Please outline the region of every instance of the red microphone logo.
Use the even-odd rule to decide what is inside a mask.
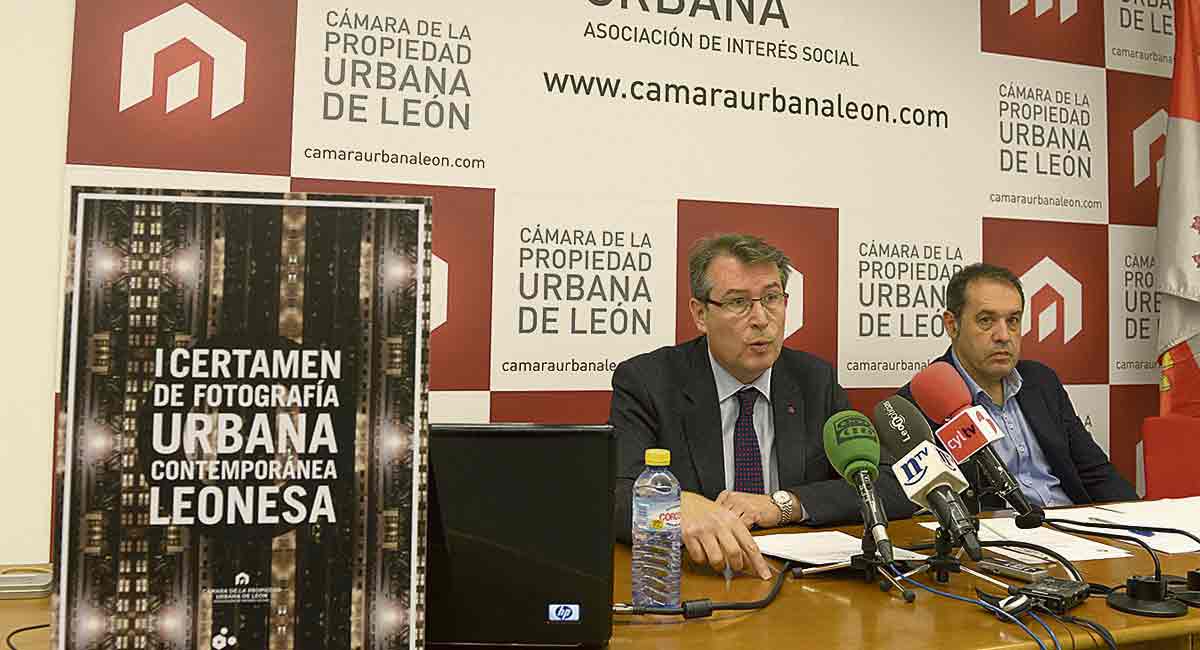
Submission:
[[[982,407],[974,406],[962,410],[937,430],[936,435],[957,462],[961,463],[994,440],[1002,437],[993,425]]]

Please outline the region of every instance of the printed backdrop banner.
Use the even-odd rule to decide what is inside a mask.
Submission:
[[[1162,169],[1174,41],[1172,2],[988,0],[931,4],[781,0],[543,0],[518,4],[477,0],[330,1],[326,0],[78,2],[67,158],[69,180],[76,183],[336,194],[379,194],[425,200],[433,217],[430,400],[433,421],[605,421],[613,368],[632,355],[694,336],[687,314],[686,252],[696,237],[719,230],[757,233],[782,246],[797,266],[789,281],[788,343],[827,358],[859,404],[900,386],[949,345],[941,323],[947,278],[958,268],[982,259],[1011,266],[1027,283],[1025,355],[1050,363],[1089,405],[1093,432],[1132,479],[1137,435],[1128,419],[1100,411],[1142,412],[1130,400],[1154,401],[1152,391],[1110,389],[1152,384],[1159,307],[1154,299],[1154,219]]]

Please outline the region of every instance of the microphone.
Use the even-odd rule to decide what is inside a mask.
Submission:
[[[875,428],[866,416],[854,410],[845,410],[834,414],[824,423],[823,436],[824,447],[830,462],[840,475],[857,489],[865,530],[872,536],[878,553],[883,563],[887,566],[895,561],[893,546],[887,532],[888,519],[877,497],[873,482],[877,478],[880,447]]]
[[[907,400],[899,396],[894,396],[877,404],[872,418],[879,432],[880,442],[887,451],[898,459],[895,464],[897,479],[909,500],[931,511],[937,519],[941,528],[949,535],[951,543],[956,545],[960,542],[970,558],[975,561],[982,559],[982,551],[971,515],[957,493],[969,485],[952,457],[933,443],[932,431],[922,414]]]
[[[914,376],[910,385],[914,399],[921,410],[933,421],[944,423],[934,433],[959,464],[974,456],[978,465],[998,494],[1011,505],[1017,514],[1015,521],[1018,528],[1027,529],[1039,527],[1045,519],[1044,511],[1037,505],[1030,503],[1011,473],[989,444],[1005,436],[984,407],[970,405],[972,401],[965,383],[955,368],[948,363],[939,361],[931,364]]]

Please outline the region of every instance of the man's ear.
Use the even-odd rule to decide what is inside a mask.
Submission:
[[[696,328],[703,334],[707,335],[707,327],[705,317],[707,308],[706,304],[693,297],[689,302],[689,310]]]
[[[942,319],[945,330],[950,337],[952,339],[956,338],[958,333],[958,324],[954,315],[951,311],[947,310],[942,313]]]

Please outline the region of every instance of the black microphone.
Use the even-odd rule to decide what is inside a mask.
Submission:
[[[874,410],[873,420],[879,433],[880,442],[897,460],[894,466],[897,478],[907,497],[913,502],[931,511],[954,545],[961,543],[970,558],[977,561],[983,558],[973,518],[957,493],[969,485],[954,461],[946,452],[933,443],[932,431],[922,414],[907,400],[899,396],[893,396],[879,403]]]
[[[895,561],[893,547],[887,532],[887,517],[877,497],[873,481],[878,475],[880,446],[875,429],[865,415],[853,410],[845,410],[834,414],[826,422],[823,428],[823,441],[825,450],[830,462],[840,475],[856,488],[866,533],[871,535],[880,558],[885,565]]]
[[[1018,515],[1014,520],[1019,529],[1037,528],[1045,519],[1044,511],[1029,501],[1004,463],[990,446],[990,441],[1004,436],[985,408],[971,405],[970,392],[956,369],[946,362],[935,362],[916,374],[910,384],[913,396],[922,412],[935,422],[942,423],[935,434],[959,464],[974,456],[979,467],[998,494],[1010,504]]]

